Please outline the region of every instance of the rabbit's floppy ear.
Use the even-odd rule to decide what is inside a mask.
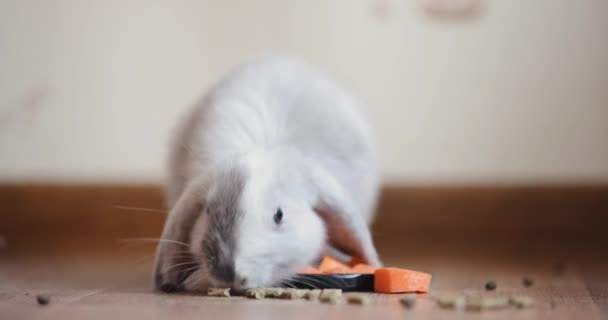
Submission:
[[[179,288],[183,276],[178,268],[171,269],[171,266],[176,265],[178,256],[179,257],[184,255],[177,255],[189,249],[190,235],[193,225],[205,206],[204,199],[207,188],[206,180],[201,178],[194,180],[188,184],[167,216],[162,235],[157,247],[154,271],[154,283],[156,288],[165,291],[173,291]]]
[[[360,257],[366,263],[377,267],[381,266],[376,250],[373,244],[369,230],[366,224],[359,218],[355,218],[347,217],[338,211],[329,207],[318,207],[314,210],[323,218],[327,227],[328,236],[330,245],[337,249],[353,256]]]
[[[353,256],[361,257],[365,263],[375,266],[382,266],[374,246],[369,229],[361,214],[349,201],[344,192],[344,190],[334,179],[327,175],[315,175],[321,179],[316,181],[317,189],[319,193],[317,201],[314,206],[315,212],[324,220],[328,234],[329,244],[335,248]]]

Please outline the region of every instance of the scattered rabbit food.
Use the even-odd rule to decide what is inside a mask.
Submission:
[[[265,293],[265,297],[270,298],[280,298],[284,290],[288,290],[289,289],[277,288],[264,288],[266,289],[262,289]]]
[[[485,285],[485,289],[489,291],[495,290],[497,287],[497,285],[495,281],[488,281]]]
[[[466,299],[466,309],[472,311],[494,310],[503,309],[509,306],[509,299],[505,297],[486,297],[484,298],[478,297],[474,298],[470,298]]]
[[[347,299],[346,299],[349,304],[364,305],[365,305],[369,304],[370,301],[369,296],[368,296],[364,294],[349,294],[351,295],[347,295]]]
[[[464,296],[463,296],[444,295],[437,298],[436,297],[436,302],[439,307],[445,309],[453,309],[460,310],[464,309],[464,308],[466,304],[466,300]]]
[[[246,296],[252,299],[257,299],[257,300],[266,298],[265,297],[265,294],[264,289],[258,288],[254,288],[256,289],[248,289],[245,293]]]
[[[36,296],[36,300],[39,305],[48,305],[50,302],[50,298],[48,295],[40,294]]]
[[[511,296],[509,300],[510,303],[518,308],[526,308],[530,307],[534,305],[534,299],[530,297],[526,296]]]
[[[320,296],[319,299],[320,302],[328,304],[337,304],[339,301],[340,303],[341,296],[329,295],[327,296]]]
[[[323,289],[319,297],[319,301],[323,303],[335,304],[339,302],[341,302],[340,301],[342,297],[342,290],[340,289]]]
[[[300,299],[304,298],[305,295],[307,290],[305,289],[283,289],[281,293],[279,297],[279,298],[292,300],[296,299]]]
[[[312,289],[307,291],[304,298],[308,300],[316,300],[320,297],[322,290],[320,289]]]
[[[534,299],[527,296],[501,296],[487,297],[456,295],[446,295],[435,298],[436,303],[440,308],[447,309],[474,311],[499,310],[507,308],[510,306],[514,306],[520,309],[530,307],[534,304]]]
[[[251,299],[255,299],[257,300],[267,298],[294,300],[300,299],[315,300],[319,299],[319,300],[327,302],[337,302],[341,299],[342,293],[342,289],[305,289],[283,288],[256,288],[252,289],[248,289],[245,293],[245,296]],[[223,296],[227,297],[229,295],[220,295],[215,296]]]
[[[407,308],[411,308],[415,305],[417,297],[416,294],[405,294],[400,300],[401,304],[405,307]]]
[[[349,291],[365,291],[379,293],[407,293],[398,300],[406,308],[413,308],[417,301],[417,293],[425,293],[429,291],[432,275],[425,273],[411,270],[396,268],[377,268],[363,263],[361,259],[353,258],[348,264],[330,256],[325,256],[318,268],[309,267],[301,271],[300,274],[313,275],[330,275],[335,274],[348,276],[351,274],[355,276],[365,274],[369,277],[373,276],[373,286],[357,287],[343,287]],[[449,294],[433,298],[439,308],[445,309],[475,311],[496,310],[504,309],[512,306],[520,309],[534,306],[534,299],[528,296],[515,295],[511,296],[477,296]],[[275,299],[298,300],[298,299],[317,300],[322,303],[333,304],[339,303],[343,300],[342,288],[310,289],[296,288],[254,288],[244,291],[247,298],[258,300],[268,298]],[[345,297],[346,303],[363,306],[370,304],[370,295],[366,293],[348,293]],[[208,288],[208,296],[219,297],[230,297],[230,288]],[[484,285],[487,291],[496,290],[497,286],[496,281],[489,281]],[[37,295],[38,304],[45,305],[49,303],[49,296]],[[531,287],[535,281],[528,277],[524,277],[522,282],[525,287]],[[562,264],[556,268],[562,272],[565,267]]]
[[[230,288],[209,288],[208,291],[208,296],[219,297],[230,297]]]

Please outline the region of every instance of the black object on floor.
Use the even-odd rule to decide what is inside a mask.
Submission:
[[[374,274],[299,274],[282,282],[282,287],[286,287],[304,289],[341,289],[346,292],[374,292]]]
[[[40,294],[36,296],[37,303],[40,305],[48,305],[50,302],[50,297],[46,295]]]

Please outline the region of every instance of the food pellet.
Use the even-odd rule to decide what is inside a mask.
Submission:
[[[495,281],[488,281],[485,285],[485,289],[489,291],[495,290],[497,287],[497,285]]]
[[[333,295],[330,295],[326,296],[322,296],[318,299],[323,303],[334,304],[336,304],[340,301],[341,297],[342,296]]]
[[[524,277],[522,282],[525,287],[531,287],[534,283],[533,279],[526,277]]]
[[[289,288],[287,289],[283,289],[280,295],[281,300],[282,299],[299,299],[304,298],[305,295],[308,290],[302,289],[295,289]]]
[[[294,289],[288,288],[287,289],[283,289],[280,294],[278,298],[283,299],[293,299],[292,293]]]
[[[470,297],[466,299],[465,309],[471,311],[480,311],[484,309],[485,309],[485,307],[481,298],[477,297],[473,298]]]
[[[333,295],[337,295],[340,296],[342,294],[342,290],[340,289],[323,289],[321,293],[321,296]]]
[[[340,301],[342,294],[342,290],[340,289],[323,289],[319,297],[319,300],[324,303],[336,304]]]
[[[489,297],[485,298],[477,297],[471,297],[466,299],[466,309],[473,311],[478,311],[494,309],[501,309],[505,308],[509,306],[509,299],[505,297]]]
[[[321,291],[320,298],[321,298],[333,296],[337,296],[337,297],[341,296],[342,292],[342,290],[340,289],[324,289]]]
[[[510,303],[518,308],[525,308],[530,307],[534,305],[534,299],[530,297],[526,296],[513,296],[509,299]]]
[[[454,301],[454,308],[458,310],[462,310],[465,308],[466,302],[466,298],[463,296],[458,296],[460,297],[456,297]]]
[[[501,309],[505,308],[509,306],[509,298],[505,297],[492,297],[488,298],[484,298],[483,301],[484,306],[488,309]]]
[[[322,291],[320,290],[322,289],[311,289],[313,290],[308,290],[305,294],[304,298],[308,300],[314,300],[318,299]]]
[[[50,297],[47,295],[40,294],[36,296],[37,303],[40,305],[48,305],[50,302]]]
[[[369,300],[369,296],[362,294],[352,294],[347,296],[347,302],[350,304],[365,305],[369,304],[370,298]]]
[[[438,297],[436,300],[437,305],[442,308],[453,308],[454,304],[454,299],[456,298],[449,296],[440,296],[442,297]]]
[[[209,288],[207,294],[208,292],[208,296],[219,297],[230,297],[230,288]]]
[[[304,298],[307,294],[308,291],[311,291],[308,289],[294,289],[294,293],[292,294],[296,297],[294,298],[300,299]]]
[[[245,294],[248,298],[255,299],[264,299],[265,297],[265,293],[264,289],[258,288],[256,289],[248,289],[245,293]]]
[[[458,309],[460,310],[464,308],[466,304],[466,300],[465,297],[461,296],[440,296],[436,301],[439,306],[440,307],[446,309]]]
[[[280,298],[282,293],[285,289],[281,288],[266,288],[265,291],[265,296],[271,298]]]
[[[416,294],[405,294],[400,300],[401,303],[404,307],[409,308],[413,307],[415,305],[417,297]]]

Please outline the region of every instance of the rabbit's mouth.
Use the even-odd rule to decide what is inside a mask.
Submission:
[[[155,271],[154,280],[155,287],[159,290],[166,293],[178,292],[187,290],[187,283],[191,279],[193,275],[198,273],[200,269],[200,264],[189,254],[185,254],[179,258],[173,257],[170,259],[171,263],[166,265],[162,263],[158,264]]]
[[[192,291],[188,287],[188,282],[192,282],[191,276],[197,273],[198,269],[190,269],[192,270],[185,271],[178,274],[176,281],[172,282],[157,280],[158,285],[156,287],[160,290],[166,293],[180,292],[185,291]],[[161,277],[160,275],[156,275],[157,279]]]

